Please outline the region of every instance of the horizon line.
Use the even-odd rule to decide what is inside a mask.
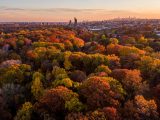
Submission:
[[[147,18],[143,17],[145,18],[132,17],[128,16],[130,17],[121,17],[123,18],[119,17],[112,18],[101,20],[79,20],[79,23],[86,22],[99,22],[103,21],[118,20],[122,20],[126,19],[130,20],[128,19],[134,20],[132,19],[143,20],[160,20],[160,18]],[[69,19],[68,21],[0,21],[0,23],[67,23],[71,20],[73,19]]]

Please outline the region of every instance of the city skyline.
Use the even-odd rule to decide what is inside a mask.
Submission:
[[[160,18],[160,7],[159,9],[160,1],[158,0],[127,0],[80,0],[82,1],[74,0],[26,0],[0,0],[0,22],[21,22],[25,21],[32,22],[43,22],[41,21],[48,22],[62,22],[67,21],[73,17],[77,17],[79,21],[84,21],[88,20],[90,21],[111,19],[121,17],[119,18],[127,17],[132,16],[130,17],[145,18]]]

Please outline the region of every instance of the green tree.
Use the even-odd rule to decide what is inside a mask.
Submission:
[[[73,83],[73,81],[68,78],[65,78],[61,80],[56,80],[52,83],[54,87],[60,86],[64,86],[68,88],[72,87]]]
[[[112,44],[118,44],[119,42],[120,41],[116,38],[110,38],[109,42]]]
[[[108,66],[102,65],[101,65],[97,67],[95,71],[96,72],[104,72],[108,75],[111,74],[111,71]]]
[[[71,54],[71,52],[65,52],[64,55],[64,67],[66,70],[70,70],[72,66],[71,61],[70,63],[69,58]]]
[[[25,102],[20,110],[18,110],[17,114],[14,119],[15,120],[31,120],[33,109],[33,107],[31,103],[30,102],[26,102],[26,104]]]
[[[44,89],[42,81],[44,78],[44,76],[39,72],[35,72],[33,75],[33,80],[31,88],[31,92],[37,101],[43,94],[44,90]]]
[[[69,101],[66,101],[65,106],[66,109],[72,112],[79,112],[86,108],[86,106],[81,103],[78,98],[73,98]]]
[[[37,101],[42,95],[43,95],[44,91],[43,85],[40,79],[41,78],[36,77],[38,78],[35,78],[35,81],[34,79],[31,87],[31,92]]]

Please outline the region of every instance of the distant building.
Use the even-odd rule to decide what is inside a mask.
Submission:
[[[72,24],[72,20],[70,20],[68,25],[71,26]]]
[[[74,18],[74,26],[77,26],[78,22],[77,18]]]
[[[160,37],[160,31],[159,30],[155,30],[156,35]]]

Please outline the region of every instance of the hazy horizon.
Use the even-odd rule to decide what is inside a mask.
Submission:
[[[0,22],[66,22],[76,16],[79,21],[95,21],[106,20],[120,17],[121,18],[125,18],[130,16],[132,17],[141,18],[156,19],[160,19],[160,7],[159,9],[160,1],[158,0],[106,0],[80,0],[82,1],[74,0],[23,0],[0,0]]]

